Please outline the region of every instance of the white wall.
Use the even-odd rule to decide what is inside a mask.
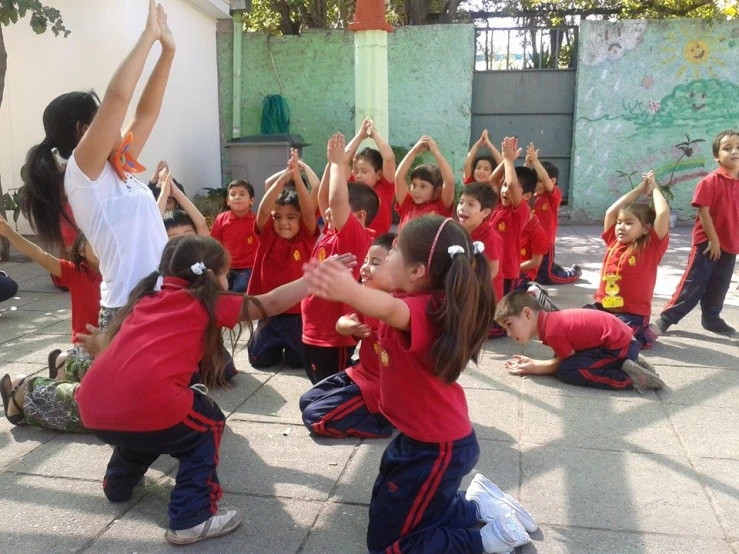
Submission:
[[[47,104],[57,95],[73,90],[95,89],[102,98],[110,77],[137,39],[145,23],[148,0],[121,0],[117,2],[94,0],[55,0],[54,5],[62,14],[66,27],[72,31],[68,38],[55,37],[51,32],[35,36],[26,19],[3,29],[8,56],[8,66],[3,103],[0,109],[0,171],[4,191],[21,186],[20,172],[28,149],[43,139],[42,113]],[[160,159],[168,160],[175,177],[185,185],[188,195],[192,195],[203,187],[218,187],[221,183],[216,54],[216,12],[227,18],[222,0],[162,0],[177,44],[177,51],[160,118],[139,160],[148,168],[140,177],[146,181]],[[155,64],[159,51],[158,43],[152,50],[138,90],[142,89],[147,75]]]

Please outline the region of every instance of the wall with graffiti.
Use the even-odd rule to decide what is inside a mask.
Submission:
[[[693,219],[695,213],[690,204],[697,181],[717,167],[710,148],[713,138],[721,130],[739,127],[739,76],[737,56],[739,49],[739,21],[712,23],[690,20],[663,21],[583,22],[581,27],[570,196],[570,207],[574,218],[598,220],[613,201],[638,183],[643,172],[653,169],[673,209],[684,223]]]

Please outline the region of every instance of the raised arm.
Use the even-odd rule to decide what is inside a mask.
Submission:
[[[453,171],[450,165],[441,152],[435,140],[430,137],[426,137],[429,150],[434,157],[441,174],[443,182],[441,193],[441,199],[445,207],[449,208],[453,204],[456,190],[456,185]]]
[[[311,204],[311,210],[314,214],[314,220],[316,210],[319,210],[318,196],[320,185],[320,180],[311,167],[302,160],[299,160],[298,164],[302,172],[304,172],[307,178],[310,188],[309,192]],[[301,204],[301,210],[303,209]]]
[[[345,163],[348,169],[352,167],[353,160],[360,145],[364,140],[368,138],[368,132],[372,122],[370,118],[365,118],[355,136],[346,144],[344,152],[345,152]]]
[[[292,173],[292,159],[288,162],[288,166],[280,173],[278,178],[273,180],[272,184],[268,187],[259,205],[256,218],[256,227],[261,231],[270,219],[272,210],[279,195],[283,189],[286,182],[289,180]],[[265,184],[271,180],[270,177]]]
[[[502,151],[505,177],[505,181],[508,186],[508,194],[514,209],[519,206],[523,197],[523,191],[522,187],[518,181],[515,169],[515,160],[521,155],[521,150],[518,146],[518,139],[515,137],[506,137],[502,144]]]
[[[490,139],[486,131],[484,144],[492,154],[494,160],[496,165],[502,163],[503,157],[500,151],[495,147]]]
[[[342,133],[336,133],[329,141],[327,147],[327,155],[330,166],[328,201],[331,212],[331,218],[334,228],[338,231],[342,229],[352,214],[349,198],[346,170],[346,166],[343,162],[344,148],[344,139]]]
[[[670,218],[670,209],[668,204],[654,178],[653,172],[650,172],[647,176],[649,190],[650,190],[656,216],[653,227],[657,236],[661,239],[665,237],[669,232]]]
[[[463,169],[463,178],[466,182],[473,174],[474,170],[473,164],[475,159],[476,159],[479,148],[485,143],[488,133],[486,128],[482,133],[481,137],[472,145],[465,159]]]
[[[505,176],[505,164],[501,161],[496,167],[491,174],[489,178],[488,183],[492,188],[496,190],[496,194],[500,189],[502,184]]]
[[[158,180],[160,191],[157,200],[157,204],[161,217],[166,212],[168,200],[171,194],[172,188],[179,188],[177,187],[172,187],[171,175],[166,165],[161,171]]]
[[[60,277],[62,273],[59,259],[44,251],[40,247],[24,238],[14,230],[4,218],[0,214],[0,236],[7,238],[11,245],[15,248],[22,254],[40,265],[47,271],[56,277]]]
[[[132,50],[114,74],[108,86],[100,107],[88,130],[82,137],[75,151],[75,157],[80,168],[85,175],[92,180],[96,180],[102,172],[109,157],[121,140],[121,128],[135,89],[152,46],[158,39],[162,44],[162,55],[158,63],[142,96],[141,117],[145,114],[150,118],[155,107],[157,115],[161,97],[158,104],[152,96],[158,92],[162,95],[174,53],[174,41],[167,25],[167,17],[162,7],[155,4],[154,0],[150,0],[148,17],[145,28]],[[129,148],[134,157],[138,155],[153,126],[152,120],[146,127],[131,129],[138,134]]]
[[[395,185],[395,197],[398,205],[402,205],[408,193],[407,174],[415,158],[428,148],[428,144],[422,137],[409,151],[403,159],[397,169],[394,177]]]
[[[535,148],[533,143],[529,143],[526,156],[526,165],[530,164],[530,165],[535,171],[539,180],[540,180],[548,193],[553,191],[555,184],[549,176],[546,170],[538,159],[538,155],[539,151]]]
[[[607,210],[604,219],[603,231],[607,231],[616,224],[619,212],[626,206],[637,201],[642,194],[647,194],[649,190],[649,181],[653,176],[653,172],[645,173],[643,180],[632,190],[622,196],[611,205]],[[669,212],[668,214],[668,226],[669,224]]]
[[[169,186],[171,191],[170,193],[176,202],[190,218],[195,227],[196,233],[199,236],[209,236],[209,229],[205,218],[192,201],[182,192],[178,186],[173,184]],[[171,179],[171,175],[168,175],[169,179]]]
[[[311,193],[307,188],[302,178],[298,155],[296,150],[292,150],[292,154],[294,155],[295,163],[293,171],[293,180],[298,198],[302,220],[311,235],[314,234],[317,226],[315,211],[312,200]]]
[[[325,218],[326,211],[329,207],[329,189],[330,167],[330,163],[327,163],[322,176],[317,194],[317,203],[320,214]]]
[[[383,177],[388,180],[395,175],[396,169],[396,161],[394,153],[392,149],[388,143],[375,127],[374,123],[370,121],[370,125],[368,131],[369,135],[375,142],[383,160],[382,173]]]

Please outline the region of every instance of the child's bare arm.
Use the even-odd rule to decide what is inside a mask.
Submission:
[[[465,159],[463,169],[463,178],[465,181],[473,175],[474,169],[473,164],[479,149],[485,142],[488,132],[486,128],[482,133],[481,137],[472,145]]]
[[[167,208],[167,203],[171,193],[171,175],[166,165],[161,171],[158,179],[160,187],[160,192],[156,202],[161,216],[163,216]]]
[[[653,173],[649,173],[647,178],[648,180],[648,194],[651,194],[655,211],[655,221],[653,227],[654,231],[660,239],[664,238],[669,232],[670,218],[670,209],[668,204],[654,178]]]
[[[299,167],[305,174],[308,180],[310,187],[310,192],[309,190],[311,205],[310,203],[311,210],[314,214],[314,221],[315,219],[315,214],[316,210],[319,210],[319,206],[318,197],[320,185],[320,179],[311,167],[302,160],[299,160]],[[301,210],[303,209],[301,204]]]
[[[281,172],[281,176],[277,179],[269,186],[260,202],[257,213],[256,220],[256,227],[260,232],[269,221],[271,217],[271,212],[277,199],[285,184],[289,180],[289,176],[291,172],[291,168],[289,164],[286,169]]]
[[[516,208],[520,205],[523,197],[523,191],[522,187],[518,181],[514,166],[515,160],[521,155],[521,150],[518,146],[518,139],[514,137],[506,137],[502,144],[502,153],[504,160],[504,164],[505,180],[508,185],[508,193],[513,207]]]
[[[530,143],[527,149],[526,161],[530,163],[536,173],[538,178],[542,183],[547,192],[550,193],[554,190],[555,183],[549,176],[546,170],[538,159],[538,155],[539,151],[535,148],[533,143]]]
[[[331,211],[331,220],[334,227],[337,231],[341,230],[352,215],[352,211],[349,201],[349,195],[346,171],[346,167],[343,162],[344,148],[344,139],[342,133],[336,133],[329,141],[327,147],[327,155],[330,166],[330,173],[328,187],[328,204]]]
[[[441,152],[435,140],[430,137],[426,137],[429,150],[434,157],[442,176],[443,184],[441,192],[441,199],[445,207],[449,208],[453,204],[455,193],[456,185],[452,168]]]
[[[382,136],[376,128],[373,122],[371,122],[368,131],[370,136],[375,142],[383,160],[382,174],[384,178],[389,180],[390,177],[395,175],[396,169],[396,161],[394,153],[387,141]]]
[[[485,135],[485,140],[484,144],[490,151],[492,155],[496,165],[502,163],[503,157],[501,153],[494,145],[490,139],[488,134]]]
[[[295,166],[293,170],[293,180],[295,186],[301,213],[301,219],[311,235],[315,233],[317,223],[311,195],[306,186],[301,176],[299,160],[296,150],[292,150],[295,158]]]
[[[283,185],[289,180],[291,173],[285,169],[277,172],[270,176],[265,180],[265,191],[269,189],[269,188],[279,180],[283,180]]]
[[[350,168],[359,146],[364,140],[368,138],[368,134],[369,128],[372,123],[371,118],[365,118],[356,134],[345,146],[345,159],[347,168]]]
[[[394,177],[395,183],[395,194],[397,205],[402,205],[408,193],[407,175],[411,165],[418,155],[429,147],[423,137],[412,147],[403,159],[397,169]]]
[[[189,217],[193,223],[198,236],[209,236],[209,231],[206,219],[190,199],[181,191],[179,187],[170,185],[171,195],[177,203]],[[171,175],[167,176],[171,179]]]
[[[649,185],[650,179],[653,180],[653,171],[643,174],[643,180],[632,190],[623,195],[610,206],[607,210],[604,219],[604,232],[607,231],[616,224],[619,212],[626,206],[636,202],[642,194],[647,194],[649,190]]]
[[[327,163],[321,179],[316,198],[320,214],[325,217],[326,210],[329,208],[329,190],[330,168],[330,164]]]
[[[522,273],[532,269],[538,269],[541,264],[543,260],[543,254],[533,254],[531,259],[523,262],[520,265],[520,270]]]
[[[489,179],[488,183],[492,188],[496,190],[496,194],[499,191],[504,179],[505,175],[505,164],[502,162],[500,162],[493,171]]]
[[[48,272],[57,277],[62,276],[61,265],[59,259],[44,251],[40,247],[24,238],[14,230],[4,218],[0,214],[0,236],[7,238],[11,245],[15,248],[22,254],[40,265]]]
[[[371,331],[370,326],[361,322],[355,313],[341,316],[337,321],[335,328],[338,333],[347,336],[353,336],[359,338],[365,338],[371,336]]]
[[[526,356],[514,355],[512,359],[507,360],[504,365],[510,374],[517,375],[554,375],[563,358],[556,357],[550,360],[534,360]]]
[[[698,209],[698,216],[706,234],[709,240],[708,246],[703,252],[712,260],[718,260],[721,255],[721,247],[719,238],[714,225],[710,210],[708,206],[700,206]]]

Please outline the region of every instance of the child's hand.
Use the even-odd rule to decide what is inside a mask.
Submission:
[[[534,164],[538,161],[538,156],[539,150],[535,148],[533,143],[529,143],[526,153],[526,162]]]
[[[171,173],[165,163],[165,167],[160,172],[158,176],[158,180],[160,188],[161,188],[160,195],[165,195],[165,197],[170,197],[172,190],[171,183],[172,185],[172,178]]]
[[[300,162],[297,150],[292,148],[290,150],[290,157],[288,161],[287,170],[288,173],[293,173],[300,170],[299,162]]]
[[[346,322],[345,329],[352,335],[358,338],[368,338],[371,334],[371,329],[369,325],[360,322],[356,313],[352,313],[344,317]]]
[[[522,151],[518,146],[518,139],[515,137],[505,137],[502,143],[501,148],[501,152],[504,159],[513,162],[521,155]]]
[[[721,247],[719,242],[714,243],[714,242],[709,240],[707,248],[704,251],[704,255],[706,255],[712,260],[718,260],[721,255]]]
[[[478,145],[486,144],[489,140],[488,135],[488,130],[485,128],[482,132],[480,137],[477,142]]]
[[[363,120],[359,133],[360,136],[370,136],[374,130],[374,124],[371,118],[368,117]]]
[[[163,50],[174,51],[176,47],[173,35],[168,25],[168,17],[160,3],[157,6],[157,23],[159,30],[159,40],[162,46]]]
[[[0,236],[5,237],[7,237],[11,229],[6,219],[1,215],[0,216]]]
[[[161,160],[158,164],[150,180],[150,184],[159,184],[160,174],[163,170],[168,170],[168,164],[165,160]]]
[[[304,278],[308,285],[309,293],[328,300],[343,301],[350,299],[355,293],[357,287],[361,287],[341,259],[337,257],[331,257],[321,262],[316,259],[312,259],[303,266]]]
[[[427,141],[428,137],[424,136],[413,146],[412,150],[418,154],[428,149],[429,146]]]
[[[654,190],[658,188],[658,186],[654,177],[654,171],[650,171],[647,173],[643,174],[644,181],[646,181],[647,191],[646,189],[646,194],[650,195]]]
[[[329,140],[327,146],[327,158],[330,163],[338,165],[341,165],[345,163],[345,152],[344,154],[345,145],[344,136],[340,133],[336,133]]]
[[[510,374],[515,375],[525,375],[533,371],[535,364],[533,360],[528,357],[519,355],[514,355],[512,359],[507,360],[504,365],[505,369],[507,369]]]
[[[430,151],[432,155],[436,156],[440,154],[440,151],[437,143],[434,139],[429,136],[423,136],[422,138],[425,142],[429,151]]]
[[[78,333],[77,336],[80,346],[94,358],[104,349],[104,344],[105,334],[99,328],[87,323],[86,327],[90,334],[86,334]]]

